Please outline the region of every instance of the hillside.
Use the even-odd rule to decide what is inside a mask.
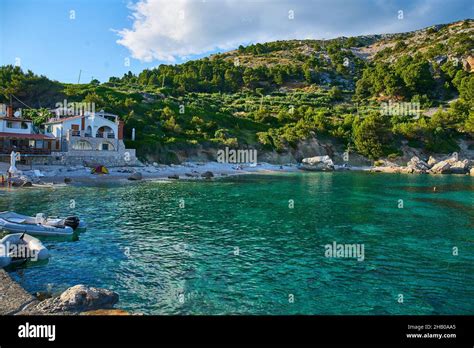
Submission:
[[[429,152],[445,153],[459,150],[460,139],[471,144],[474,131],[474,74],[474,20],[467,20],[445,25],[439,25],[408,33],[365,36],[327,40],[293,40],[256,44],[178,65],[163,65],[136,75],[129,72],[122,77],[113,77],[107,82],[92,81],[88,84],[65,84],[10,66],[0,67],[1,101],[7,102],[11,94],[32,108],[24,111],[39,123],[48,116],[46,110],[66,98],[70,102],[95,102],[96,108],[119,114],[126,123],[127,137],[135,127],[138,139],[129,145],[137,148],[139,156],[150,161],[177,162],[191,155],[212,157],[212,149],[224,146],[257,148],[261,155],[270,154],[267,158],[277,161],[279,155],[282,159],[297,160],[313,151],[306,145],[316,141],[323,150],[328,143],[336,152],[347,148],[371,159],[402,156],[406,146]],[[382,114],[382,101],[414,104],[421,110],[420,114],[408,114],[402,110],[391,110],[390,117]],[[16,107],[26,107],[14,99]]]

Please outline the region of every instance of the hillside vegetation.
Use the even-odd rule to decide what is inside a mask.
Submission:
[[[166,65],[134,75],[130,72],[121,77],[113,77],[105,84],[95,80],[87,84],[63,84],[13,66],[0,67],[1,102],[8,102],[11,93],[33,109],[23,110],[39,124],[48,117],[47,109],[66,98],[70,102],[94,102],[97,109],[117,113],[126,122],[126,136],[130,137],[131,129],[136,128],[137,140],[128,145],[136,147],[140,157],[163,162],[178,161],[174,151],[194,148],[241,147],[254,147],[261,151],[292,152],[302,140],[315,137],[328,139],[372,159],[388,156],[395,159],[403,143],[432,152],[444,153],[458,150],[458,139],[472,140],[474,129],[474,20],[467,20],[446,25],[435,26],[409,33],[341,38],[330,40],[293,40],[256,44],[178,65]],[[411,115],[395,111],[388,116],[381,112],[381,103],[389,102],[418,104],[422,115]],[[17,107],[26,107],[13,99]]]

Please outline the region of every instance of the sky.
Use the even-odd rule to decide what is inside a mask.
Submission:
[[[104,82],[112,76],[120,76],[129,71],[138,73],[144,69],[156,67],[161,64],[176,64],[206,56],[213,53],[228,51],[247,44],[289,39],[326,39],[341,36],[403,32],[474,17],[474,0],[258,0],[0,0],[0,65],[12,64],[59,81],[68,83],[89,82],[94,78]]]

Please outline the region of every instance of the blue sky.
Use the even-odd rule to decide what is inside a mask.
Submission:
[[[240,44],[245,44],[285,39],[326,38],[376,33],[402,32],[473,17],[474,2],[469,0],[406,0],[402,1],[380,0],[155,0],[0,0],[0,65],[20,63],[21,67],[63,82],[77,82],[81,70],[81,82],[89,82],[93,77],[105,82],[111,76],[119,76],[128,71],[136,72],[165,63],[172,64],[235,48]],[[403,11],[402,19],[399,11]]]

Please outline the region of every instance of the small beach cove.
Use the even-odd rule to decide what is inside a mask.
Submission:
[[[43,292],[59,293],[76,284],[84,284],[111,289],[121,296],[117,306],[133,313],[156,314],[454,314],[473,314],[471,295],[474,288],[474,243],[472,213],[472,177],[453,175],[440,176],[385,174],[361,172],[306,173],[296,172],[276,174],[269,170],[265,175],[216,176],[210,180],[176,180],[155,178],[126,185],[121,181],[96,180],[96,184],[73,179],[72,184],[48,189],[38,188],[8,189],[0,191],[0,210],[13,210],[32,215],[41,212],[51,215],[80,215],[90,225],[77,241],[43,240],[53,255],[47,265],[14,270],[10,275],[30,293]],[[324,246],[335,241],[365,244],[365,259],[362,263],[354,259],[327,259],[324,254]],[[396,300],[399,292],[405,295],[405,305],[400,305]],[[289,304],[288,295],[292,293],[297,301]],[[454,245],[460,250],[457,256],[451,255]],[[183,166],[183,172],[191,172],[196,168]],[[75,201],[75,209],[70,208],[71,199]],[[404,208],[398,207],[401,198]]]

